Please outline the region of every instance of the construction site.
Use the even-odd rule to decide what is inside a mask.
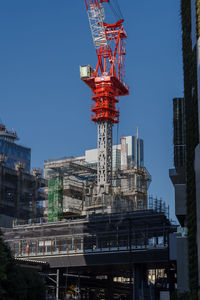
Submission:
[[[143,141],[137,137],[129,137],[121,138],[121,145],[113,146],[112,153],[112,157],[113,165],[111,174],[112,178],[110,180],[112,184],[104,184],[105,192],[98,193],[99,186],[97,180],[97,170],[98,166],[97,161],[97,149],[87,150],[85,156],[46,161],[44,167],[45,178],[48,182],[48,200],[45,204],[45,215],[49,221],[56,221],[71,217],[83,216],[93,213],[115,213],[142,210],[146,210],[148,205],[147,200],[147,191],[151,180],[151,176],[143,165]]]
[[[44,164],[44,178],[40,186],[44,197],[40,197],[42,204],[43,214],[30,216],[24,214],[24,220],[18,214],[12,228],[3,229],[5,241],[10,245],[14,257],[25,262],[44,263],[47,268],[40,273],[46,280],[47,292],[46,299],[72,299],[105,300],[122,299],[126,300],[167,299],[174,290],[176,283],[176,257],[174,247],[174,237],[177,227],[169,221],[169,208],[162,199],[158,199],[148,195],[148,188],[151,182],[151,176],[144,164],[144,149],[143,140],[139,138],[138,129],[135,136],[123,136],[119,144],[113,145],[112,131],[114,124],[119,123],[119,110],[117,106],[121,96],[129,95],[129,89],[125,81],[125,42],[127,35],[122,18],[113,23],[105,23],[104,7],[110,4],[110,0],[85,0],[88,17],[97,59],[97,64],[95,70],[89,65],[80,66],[80,78],[91,90],[93,104],[91,108],[92,114],[91,119],[97,126],[97,149],[87,150],[83,156],[47,160]],[[42,177],[37,174],[37,178]]]

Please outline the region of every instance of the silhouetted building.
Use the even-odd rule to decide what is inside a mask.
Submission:
[[[45,181],[42,177],[42,172],[38,169],[33,170],[33,174],[30,173],[31,149],[17,144],[15,143],[18,139],[16,132],[12,131],[8,131],[4,125],[0,123],[0,226],[10,227],[15,219],[27,219],[40,217],[43,213],[41,205],[41,201],[44,199],[43,188],[45,185]]]
[[[174,169],[170,169],[169,175],[174,186],[175,194],[175,213],[178,220],[181,226],[178,230],[177,235],[177,277],[178,291],[183,292],[189,290],[188,264],[188,254],[187,231],[187,225],[186,218],[187,214],[186,197],[186,179],[185,168],[186,156],[185,133],[185,119],[184,98],[174,98],[173,101],[173,133],[174,153]]]
[[[179,247],[177,266],[178,287],[179,291],[190,290],[193,294],[193,299],[198,299],[198,287],[200,284],[200,157],[199,132],[200,79],[200,53],[199,49],[200,45],[200,2],[195,0],[181,0],[182,41],[184,88],[184,99],[178,98],[174,100],[174,163],[175,169],[170,171],[170,176],[175,188],[175,205],[177,217],[182,227],[178,230],[177,247]]]

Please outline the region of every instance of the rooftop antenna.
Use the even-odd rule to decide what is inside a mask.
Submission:
[[[139,136],[139,128],[140,127],[136,126],[136,136],[137,140]]]

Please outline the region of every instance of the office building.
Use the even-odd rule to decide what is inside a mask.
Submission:
[[[17,139],[18,141],[19,139],[15,130],[8,131],[6,128],[4,124],[0,124],[0,155],[1,159],[4,159],[5,166],[11,169],[15,169],[16,165],[16,164],[20,163],[23,165],[23,169],[28,172],[30,172],[31,154],[31,149],[27,147],[22,146],[16,143]]]
[[[181,292],[189,290],[192,294],[193,299],[198,299],[198,286],[200,286],[200,147],[199,143],[200,113],[200,1],[192,0],[181,0],[182,43],[183,64],[184,86],[184,99],[174,99],[174,163],[175,169],[170,171],[170,176],[175,188],[175,200],[176,214],[181,226],[178,235],[178,242],[182,248],[182,253],[180,250],[180,263],[177,261],[177,266],[181,266],[177,273],[178,281],[178,290]],[[181,278],[184,279],[181,284]]]

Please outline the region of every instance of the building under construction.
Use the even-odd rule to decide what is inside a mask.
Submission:
[[[46,283],[48,299],[54,299],[51,295],[59,299],[125,299],[129,300],[136,299],[143,295],[141,299],[158,299],[155,294],[162,290],[173,291],[175,286],[176,257],[171,249],[173,245],[173,234],[177,227],[169,222],[169,209],[162,200],[147,196],[147,190],[152,179],[144,166],[144,149],[142,140],[137,137],[130,136],[121,138],[121,144],[113,146],[112,153],[113,164],[112,183],[104,193],[98,195],[97,170],[97,149],[87,150],[85,156],[52,160],[45,162],[45,175],[48,185],[45,189],[47,195],[44,218],[31,219],[23,221],[19,219],[13,224],[13,228],[4,230],[4,238],[9,245],[15,258],[27,262],[42,262],[49,265],[49,269],[43,273]],[[159,280],[164,280],[159,286]],[[158,283],[159,289],[155,288]]]
[[[169,291],[173,291],[175,286],[176,256],[173,247],[173,234],[176,229],[169,220],[168,210],[162,200],[147,198],[147,192],[151,177],[144,165],[143,141],[136,136],[122,137],[119,145],[112,146],[112,128],[114,124],[119,122],[119,111],[116,107],[120,97],[129,94],[129,89],[124,80],[124,72],[125,42],[127,35],[123,25],[124,19],[122,18],[113,23],[105,23],[104,5],[112,4],[110,0],[85,0],[92,36],[98,61],[95,70],[88,65],[80,67],[80,76],[83,82],[91,89],[94,105],[91,109],[92,113],[91,120],[97,124],[97,149],[89,150],[81,157],[72,157],[46,161],[44,165],[44,175],[49,184],[45,189],[47,197],[44,206],[46,218],[38,220],[29,220],[29,225],[16,221],[12,229],[8,229],[4,231],[5,240],[10,246],[16,258],[47,262],[50,268],[49,273],[44,273],[49,291],[52,287],[56,299],[71,299],[106,300],[123,299],[130,300],[159,299],[152,291],[152,285],[149,279],[150,270],[162,270],[164,284],[159,284],[169,295]]]
[[[38,169],[34,169],[32,173],[30,171],[30,166],[31,152],[30,148],[22,146],[16,143],[18,136],[14,130],[8,131],[4,125],[0,123],[0,226],[7,227],[11,227],[15,219],[22,220],[36,218],[44,215],[43,214],[42,201],[46,198],[43,190],[47,182],[42,177],[42,170]]]
[[[55,221],[74,216],[79,216],[89,214],[94,212],[99,213],[103,212],[112,213],[122,211],[126,211],[147,210],[147,193],[148,187],[151,181],[151,177],[144,165],[143,140],[133,136],[121,138],[121,145],[113,146],[112,153],[113,164],[112,173],[112,185],[108,186],[107,193],[97,194],[97,149],[90,150],[86,151],[85,156],[70,158],[65,158],[57,160],[50,160],[45,162],[44,167],[45,178],[49,181],[47,190],[48,198],[48,202],[45,206],[45,216],[48,216],[48,221]]]

